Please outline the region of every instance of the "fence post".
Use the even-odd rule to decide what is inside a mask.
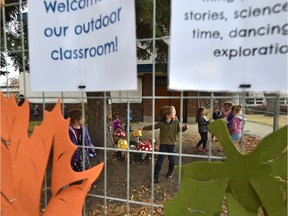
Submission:
[[[280,93],[278,92],[275,97],[274,108],[274,113],[273,117],[274,115],[273,122],[273,132],[277,130],[279,126],[279,118],[280,102]]]

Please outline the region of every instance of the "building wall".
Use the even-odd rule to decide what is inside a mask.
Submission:
[[[142,79],[143,84],[142,85],[142,94],[144,97],[147,96],[151,96],[152,94],[152,75],[150,74],[144,74],[143,78]],[[152,99],[147,99],[143,98],[143,121],[146,122],[151,122],[152,120],[152,108],[151,110],[152,104]]]
[[[127,107],[127,103],[114,103],[116,104],[112,104],[112,117],[113,121],[116,117],[116,116],[120,116],[122,119],[124,124],[126,117]],[[130,108],[132,111],[133,117],[132,121],[143,121],[143,107],[142,103],[130,103]]]
[[[197,99],[187,99],[187,123],[192,124],[190,123],[195,123],[196,121],[197,110],[197,106],[198,102]],[[197,93],[195,92],[187,92],[187,96],[196,97],[197,95]]]
[[[169,91],[167,88],[167,76],[155,76],[155,96],[160,97],[155,99],[155,122],[160,118],[158,114],[161,107],[165,105],[171,105],[175,106],[177,113],[179,119],[181,115],[180,110],[181,102],[180,98],[181,92],[175,91]],[[152,73],[148,73],[144,74],[142,79],[143,83],[142,85],[143,87],[142,91],[143,97],[143,118],[144,122],[152,122],[152,117],[153,109],[152,102],[153,102],[152,98],[144,98],[146,97],[150,97],[153,95],[152,82]],[[195,113],[197,102],[197,100],[193,99],[183,99],[183,111],[182,116],[184,122],[195,123]],[[185,92],[183,96],[194,96],[197,94],[194,92]]]

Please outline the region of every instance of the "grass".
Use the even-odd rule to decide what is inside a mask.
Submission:
[[[42,121],[30,121],[29,124],[28,131],[29,137],[31,135],[33,131],[35,126],[39,126],[40,125]]]
[[[263,114],[248,114],[246,115],[247,121],[264,125],[268,126],[273,127],[274,116],[266,116]],[[288,115],[279,115],[279,120],[278,118],[279,123],[279,127],[282,127],[288,124]]]

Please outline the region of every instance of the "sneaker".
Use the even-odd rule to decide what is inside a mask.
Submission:
[[[201,150],[205,152],[209,151],[208,150],[207,148],[202,148]]]
[[[169,171],[168,171],[166,175],[166,178],[172,178],[173,175],[175,171],[174,169]]]
[[[197,144],[195,147],[197,151],[200,151],[200,148]]]

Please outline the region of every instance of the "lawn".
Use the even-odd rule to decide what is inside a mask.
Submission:
[[[266,116],[263,114],[248,114],[246,115],[247,121],[264,125],[273,127],[273,123],[274,117],[272,116]],[[282,127],[288,124],[288,115],[279,115],[279,120],[278,118],[279,123],[279,127]]]

